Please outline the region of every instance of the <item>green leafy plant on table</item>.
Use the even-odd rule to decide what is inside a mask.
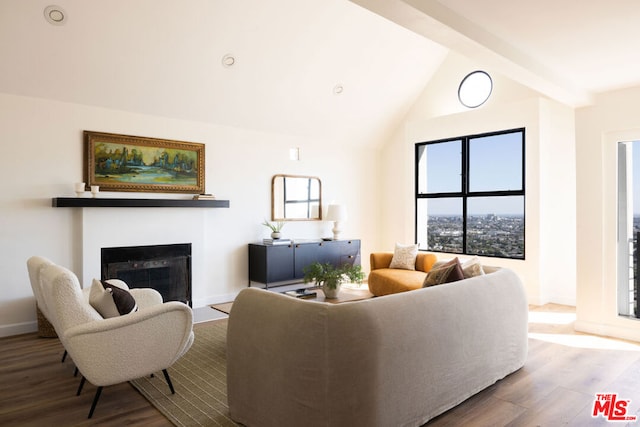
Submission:
[[[315,282],[317,286],[322,287],[324,293],[327,298],[336,298],[341,285],[346,282],[361,282],[364,278],[364,273],[360,265],[355,265],[345,264],[338,266],[328,263],[323,263],[315,262],[303,268],[304,277],[303,279],[304,283]]]
[[[261,224],[271,229],[271,231],[277,233],[281,232],[282,229],[286,223],[283,221],[278,221],[274,223],[273,223],[266,220]]]

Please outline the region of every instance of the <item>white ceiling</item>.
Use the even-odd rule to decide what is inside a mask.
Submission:
[[[573,106],[589,104],[595,93],[640,84],[640,58],[635,27],[640,20],[639,0],[542,0],[532,1],[496,0],[269,0],[134,0],[56,0],[69,16],[65,24],[56,27],[46,22],[42,13],[49,2],[40,0],[0,0],[0,92],[37,97],[256,130],[297,135],[301,137],[359,145],[381,143],[394,131],[451,50],[469,58],[547,96]],[[226,69],[220,61],[227,52],[236,56],[236,64]],[[341,95],[332,93],[336,84],[345,87]]]
[[[597,93],[640,84],[640,51],[638,47],[638,23],[640,19],[640,2],[636,0],[538,0],[534,1],[512,0],[351,0],[399,24],[490,67],[500,70],[502,74],[543,94],[572,106],[588,105]]]
[[[55,2],[67,12],[68,22],[55,27],[44,20],[43,11],[48,1],[0,0],[0,92],[47,98],[77,103],[257,130],[297,135],[331,142],[355,144],[379,143],[395,129],[447,54],[447,50],[424,38],[346,0],[110,0],[106,1],[60,0]],[[235,56],[236,64],[228,69],[222,65],[222,57],[229,52]],[[345,88],[340,95],[333,94],[336,84]]]

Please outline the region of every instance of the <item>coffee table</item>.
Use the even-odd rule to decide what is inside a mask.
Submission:
[[[338,295],[338,298],[332,299],[327,299],[321,289],[317,288],[310,288],[308,289],[317,293],[316,297],[312,298],[306,298],[307,300],[331,303],[335,304],[372,298],[374,295],[369,291],[368,287],[365,285],[358,287],[342,287]],[[229,314],[231,310],[233,302],[226,302],[228,303],[210,305],[210,307],[224,313]]]
[[[373,295],[366,286],[361,287],[357,288],[346,287],[342,286],[338,294],[338,298],[326,298],[322,290],[318,288],[309,289],[317,293],[317,296],[314,298],[307,298],[310,300],[331,303],[337,304],[338,303],[368,299],[373,297]]]

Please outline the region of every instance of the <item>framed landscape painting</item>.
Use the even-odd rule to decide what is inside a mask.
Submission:
[[[205,190],[204,179],[204,145],[205,144],[89,131],[84,131],[85,171],[85,182],[89,185],[99,185],[101,191],[159,192],[202,194]]]

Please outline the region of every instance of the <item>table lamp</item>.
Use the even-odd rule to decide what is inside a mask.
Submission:
[[[346,221],[348,216],[347,214],[347,210],[345,205],[337,204],[329,204],[327,214],[326,220],[330,221],[334,221],[334,226],[332,230],[334,240],[339,240],[342,230],[341,226],[341,222]]]

